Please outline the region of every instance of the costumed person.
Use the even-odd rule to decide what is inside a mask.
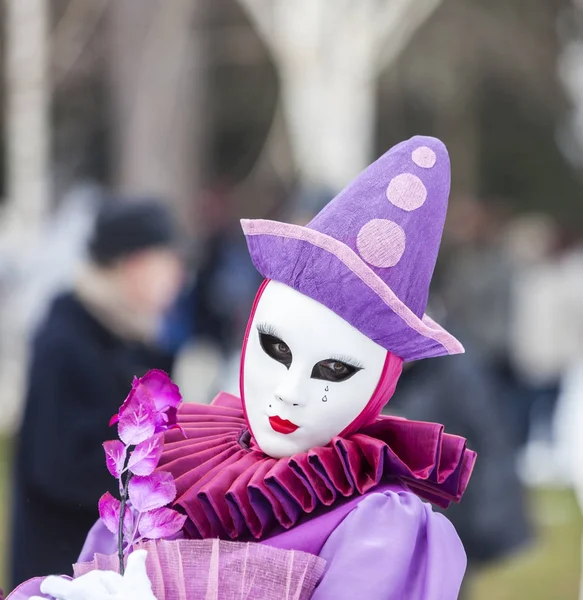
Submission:
[[[57,296],[34,338],[24,415],[15,460],[12,526],[11,579],[13,586],[39,573],[72,573],[72,567],[89,529],[98,517],[97,502],[104,491],[113,486],[103,462],[101,444],[108,435],[108,421],[127,391],[128,380],[153,368],[171,369],[172,357],[156,349],[159,324],[164,311],[173,300],[181,284],[181,260],[176,250],[178,233],[168,208],[157,200],[105,199],[96,221],[88,249],[88,260],[78,275],[74,289]]]
[[[403,362],[463,352],[461,344],[424,313],[444,223],[450,186],[450,165],[446,147],[435,138],[415,137],[396,146],[370,166],[305,227],[264,220],[242,221],[253,262],[265,280],[256,296],[242,347],[240,398],[221,392],[211,405],[174,404],[175,391],[160,373],[151,373],[137,382],[118,416],[122,442],[156,445],[140,435],[145,414],[162,429],[172,425],[175,412],[179,428],[166,432],[160,463],[153,476],[159,481],[174,481],[173,507],[185,519],[177,535],[136,545],[149,554],[130,553],[126,574],[115,573],[115,553],[123,550],[110,517],[119,513],[119,531],[138,530],[142,538],[160,537],[152,516],[134,526],[123,505],[105,502],[102,518],[90,532],[72,581],[52,577],[20,587],[9,600],[29,598],[40,590],[61,600],[135,598],[139,586],[141,599],[223,598],[342,600],[455,600],[467,565],[463,546],[452,524],[424,499],[443,507],[462,499],[476,457],[461,437],[445,434],[441,425],[380,415],[398,383]],[[142,469],[142,447],[138,444],[128,460],[120,442],[111,442],[109,459],[116,477],[124,463]],[[147,485],[139,478],[137,488],[129,492],[131,510],[156,506],[145,501]],[[147,434],[161,435],[153,424],[148,426]]]

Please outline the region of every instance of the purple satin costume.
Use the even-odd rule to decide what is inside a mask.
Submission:
[[[433,512],[430,506],[397,484],[382,486],[379,490],[353,500],[341,507],[262,542],[283,549],[303,550],[318,555],[327,561],[326,573],[313,596],[314,600],[350,600],[361,597],[370,600],[453,600],[457,597],[466,567],[466,557],[461,543],[452,525],[443,515]],[[100,522],[90,532],[79,562],[90,560],[95,552],[110,554],[116,551],[115,539]]]

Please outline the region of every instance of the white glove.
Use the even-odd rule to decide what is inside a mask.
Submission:
[[[147,550],[138,550],[129,555],[125,572],[123,576],[116,572],[95,570],[73,580],[55,576],[48,577],[41,583],[41,592],[58,600],[156,600],[151,588],[151,583],[147,575],[146,568]],[[36,595],[29,600],[45,600]]]

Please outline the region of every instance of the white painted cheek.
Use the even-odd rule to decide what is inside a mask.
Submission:
[[[316,379],[310,379],[307,384],[305,394],[306,402],[302,412],[302,423],[306,437],[312,438],[311,444],[321,445],[321,441],[322,435],[326,436],[326,432],[331,423],[335,420],[336,413],[332,390],[333,386],[329,382]]]
[[[263,391],[263,398],[267,392],[271,397],[275,388],[287,372],[284,366],[278,363],[268,356],[262,349],[257,335],[255,334],[249,341],[244,364],[244,375],[255,389],[259,389]]]
[[[328,435],[329,439],[321,443],[327,443],[333,436],[337,435],[351,423],[360,411],[360,407],[354,404],[360,393],[358,386],[351,385],[352,381],[338,382],[330,382],[322,380],[313,380],[311,395],[313,399],[312,410],[320,428],[320,435]]]

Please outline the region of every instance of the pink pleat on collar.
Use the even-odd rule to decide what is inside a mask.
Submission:
[[[403,360],[392,353],[387,351],[385,362],[379,381],[372,396],[363,410],[339,435],[342,437],[346,437],[375,422],[380,415],[383,408],[393,395],[402,371]],[[242,401],[243,409],[251,434],[253,434],[247,415],[244,388],[244,366],[248,341],[254,316],[262,296],[270,280],[266,279],[262,283],[255,298],[247,325],[242,347],[240,370],[240,394]]]

